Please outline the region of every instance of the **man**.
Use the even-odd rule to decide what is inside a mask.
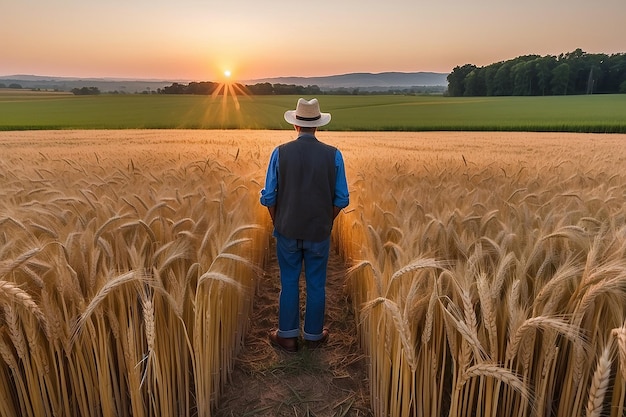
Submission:
[[[300,333],[299,278],[303,264],[306,281],[306,302],[303,337],[309,348],[315,348],[326,342],[329,336],[329,330],[324,328],[326,276],[330,245],[330,237],[334,219],[349,203],[349,196],[342,153],[337,149],[317,140],[316,135],[317,128],[328,124],[332,116],[328,113],[322,113],[317,99],[307,100],[300,98],[295,110],[285,111],[284,119],[295,127],[297,138],[274,149],[271,155],[266,176],[265,188],[261,192],[260,203],[267,207],[274,225],[281,284],[278,329],[270,332],[269,337],[271,344],[288,352],[297,352]]]

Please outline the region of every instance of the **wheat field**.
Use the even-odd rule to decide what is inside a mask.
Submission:
[[[342,149],[347,166],[352,202],[335,223],[333,243],[348,263],[346,290],[358,316],[358,334],[369,361],[371,401],[375,416],[622,416],[626,391],[626,157],[623,135],[500,133],[420,133],[320,132],[319,138]],[[271,228],[268,214],[257,202],[271,148],[293,137],[291,131],[135,131],[56,131],[0,132],[0,415],[73,416],[210,416],[219,403],[219,396],[245,334],[256,285],[265,265]]]
[[[359,168],[353,183],[357,196],[337,233],[346,257],[353,259],[349,284],[355,306],[360,310],[361,343],[371,359],[371,394],[376,416],[620,416],[624,415],[626,335],[626,155],[623,136],[496,134],[462,136],[439,134],[416,139],[379,142],[374,151],[353,157]]]

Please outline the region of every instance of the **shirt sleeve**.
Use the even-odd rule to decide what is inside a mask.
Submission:
[[[275,148],[271,155],[266,175],[265,186],[260,193],[260,202],[263,206],[270,207],[274,206],[276,203],[278,184],[279,156],[278,148]]]
[[[341,153],[337,148],[335,156],[336,174],[335,193],[333,205],[340,208],[346,208],[349,204],[349,194],[343,158]]]

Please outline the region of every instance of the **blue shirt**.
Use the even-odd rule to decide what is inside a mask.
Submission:
[[[273,150],[271,155],[266,175],[265,188],[261,190],[260,203],[265,206],[270,207],[276,205],[276,200],[278,187],[279,157],[278,147]],[[348,206],[349,202],[349,194],[345,172],[345,168],[343,158],[341,152],[337,149],[335,155],[336,178],[335,187],[335,196],[333,201],[333,205],[339,208],[344,208]]]

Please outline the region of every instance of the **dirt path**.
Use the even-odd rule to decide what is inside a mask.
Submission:
[[[216,417],[269,416],[315,416],[368,417],[373,415],[370,408],[366,364],[366,360],[358,346],[355,323],[351,305],[344,292],[344,286],[346,266],[332,249],[329,262],[327,286],[327,316],[326,325],[331,331],[328,344],[318,350],[309,350],[303,347],[295,354],[282,353],[271,346],[267,337],[268,332],[277,326],[279,282],[279,272],[272,240],[272,246],[269,250],[269,259],[256,296],[249,330],[244,346],[237,359],[230,383],[226,385]]]

